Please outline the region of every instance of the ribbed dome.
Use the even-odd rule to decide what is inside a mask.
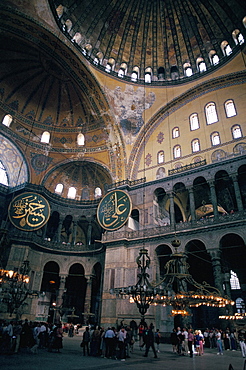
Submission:
[[[98,186],[104,195],[105,187],[112,182],[112,180],[108,172],[101,166],[91,162],[87,161],[77,161],[75,162],[70,162],[66,164],[60,166],[47,175],[44,181],[44,186],[48,189],[53,192],[58,184],[63,184],[64,189],[61,195],[66,198],[69,187],[75,187],[77,191],[77,199],[92,200],[95,198],[95,190]]]
[[[243,19],[246,14],[246,2],[239,0],[204,0],[200,1],[192,0],[177,1],[171,0],[89,0],[65,0],[61,2],[50,0],[52,7],[59,19],[60,24],[71,39],[81,47],[89,55],[93,58],[98,58],[100,63],[105,65],[110,62],[114,70],[118,71],[121,67],[130,74],[138,67],[139,71],[139,77],[143,78],[147,68],[151,68],[150,72],[157,78],[167,79],[172,77],[172,72],[179,78],[183,76],[185,63],[189,64],[195,73],[198,61],[204,60],[207,66],[211,66],[211,54],[216,53],[220,59],[223,57],[222,46],[224,42],[228,43],[232,49],[237,43],[237,35],[244,31]]]
[[[62,133],[73,132],[78,133],[82,130],[86,137],[87,147],[93,146],[99,146],[103,144],[106,138],[100,113],[96,105],[91,103],[88,91],[76,80],[76,76],[71,70],[67,71],[59,60],[59,56],[45,54],[44,50],[23,40],[2,36],[0,37],[1,53],[0,86],[0,95],[2,102],[6,108],[7,113],[13,112],[25,125],[27,129],[32,131],[33,140],[40,141],[40,137],[34,137],[33,127],[39,128],[38,134],[44,130],[56,130],[57,133]],[[96,91],[97,85],[87,71],[87,83]],[[71,139],[62,137],[59,139],[62,144],[71,145],[72,143]],[[65,48],[60,44],[58,40],[54,39],[54,47],[59,47],[60,51]],[[74,135],[73,144],[76,143],[76,135]],[[64,55],[68,55],[68,51],[63,51]],[[57,143],[53,141],[53,145],[58,145],[58,138]],[[87,131],[91,130],[90,135]],[[20,128],[21,132],[24,128]]]

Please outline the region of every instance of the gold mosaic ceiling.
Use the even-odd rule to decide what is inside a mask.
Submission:
[[[147,67],[151,67],[154,75],[157,76],[159,67],[164,68],[166,76],[170,75],[170,71],[173,66],[177,66],[180,76],[182,76],[184,63],[189,62],[194,70],[196,70],[196,59],[202,57],[208,65],[212,64],[208,55],[211,50],[215,50],[219,57],[222,57],[221,43],[226,40],[231,46],[236,46],[231,33],[236,29],[244,33],[243,19],[246,14],[246,4],[245,0],[153,0],[68,0],[56,1],[50,0],[51,6],[61,26],[66,24],[66,31],[70,38],[76,34],[80,33],[79,45],[87,50],[89,55],[95,58],[100,52],[102,57],[101,63],[105,65],[110,58],[115,59],[115,70],[119,69],[122,63],[126,63],[128,73],[132,72],[134,67],[138,66],[140,70],[140,78],[144,76],[144,72]]]

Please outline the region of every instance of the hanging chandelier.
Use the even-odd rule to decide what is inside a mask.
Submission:
[[[29,261],[25,260],[19,270],[12,270],[0,269],[0,303],[7,305],[7,311],[11,316],[13,313],[17,313],[18,309],[24,304],[25,300],[29,297],[34,297],[38,295],[38,293],[34,291],[29,289],[28,285],[30,278],[28,274],[29,272]]]
[[[132,286],[112,289],[110,293],[115,294],[119,297],[129,296],[130,302],[135,302],[142,317],[145,315],[150,305],[172,306],[171,316],[179,315],[184,316],[189,315],[189,308],[202,306],[217,307],[224,307],[227,305],[232,305],[235,303],[228,297],[222,296],[220,291],[216,288],[211,286],[205,282],[201,284],[195,281],[189,272],[189,266],[187,262],[185,253],[176,251],[180,245],[180,241],[176,239],[172,241],[172,246],[176,249],[172,255],[170,261],[165,265],[166,273],[161,281],[154,285],[149,282],[149,274],[147,273],[150,263],[150,259],[147,249],[142,248],[136,261],[140,270],[138,277],[137,285]]]

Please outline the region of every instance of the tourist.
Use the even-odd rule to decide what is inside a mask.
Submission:
[[[193,357],[193,353],[194,337],[193,331],[192,329],[188,329],[188,347],[191,359]]]
[[[158,358],[157,357],[156,351],[154,343],[155,341],[154,339],[153,326],[150,324],[149,328],[145,331],[145,338],[146,348],[145,352],[144,357],[148,357],[148,353],[151,346],[152,349],[154,354],[154,358]]]

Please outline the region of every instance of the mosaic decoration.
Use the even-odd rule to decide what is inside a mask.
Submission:
[[[46,125],[52,125],[53,124],[53,120],[51,116],[49,116],[42,122]]]
[[[14,110],[18,111],[19,106],[19,102],[16,100],[12,102],[9,104],[9,107],[13,109]]]
[[[34,110],[33,110],[29,112],[24,116],[27,118],[33,120],[35,118],[35,114]]]
[[[49,165],[52,161],[53,159],[42,154],[31,153],[31,163],[32,167],[37,175],[38,174],[39,174],[47,169]]]
[[[9,182],[9,186],[12,187],[19,185],[23,183],[28,182],[28,170],[25,162],[21,154],[15,146],[7,139],[1,136],[0,137],[0,157],[3,164],[6,169]]]
[[[149,153],[148,153],[145,158],[145,164],[148,166],[150,166],[152,162],[152,155]]]
[[[143,116],[143,112],[151,107],[155,101],[156,97],[153,91],[146,95],[145,87],[138,87],[136,90],[133,85],[129,85],[125,87],[125,91],[122,91],[121,87],[117,86],[114,90],[106,89],[106,92],[108,95],[114,110],[116,119],[120,125],[122,130],[125,135],[125,140],[127,144],[132,143],[133,139],[137,135],[144,123]]]
[[[163,132],[159,132],[159,134],[157,136],[157,141],[160,145],[162,143],[164,139],[164,135]]]

